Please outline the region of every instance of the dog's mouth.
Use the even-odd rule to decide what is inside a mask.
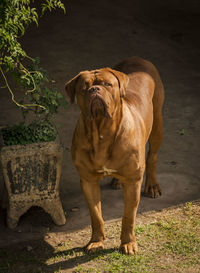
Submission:
[[[90,99],[89,107],[91,116],[93,118],[103,117],[110,118],[110,116],[107,109],[108,108],[106,103],[101,95],[94,94]]]

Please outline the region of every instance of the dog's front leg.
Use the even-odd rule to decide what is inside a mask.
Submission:
[[[100,191],[100,187],[98,183],[98,180],[94,179],[92,181],[88,181],[84,179],[81,179],[81,187],[88,205],[90,213],[91,219],[92,231],[92,235],[91,239],[87,245],[86,247],[86,251],[89,252],[95,252],[104,248],[104,241],[105,237],[104,232],[104,222],[102,217],[101,206]]]
[[[132,255],[137,252],[137,244],[134,231],[135,224],[135,220],[138,206],[140,199],[140,194],[142,179],[136,182],[132,182],[128,181],[124,183],[123,182],[124,200],[124,215],[122,221],[121,243],[120,250],[125,254]]]

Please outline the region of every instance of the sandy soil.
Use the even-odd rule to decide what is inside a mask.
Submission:
[[[151,210],[160,210],[184,202],[200,198],[200,154],[199,147],[200,125],[200,96],[199,92],[200,84],[200,72],[199,68],[200,56],[200,40],[199,36],[200,20],[200,3],[196,0],[153,1],[143,0],[121,1],[117,0],[85,1],[78,0],[74,1],[66,1],[67,15],[57,12],[40,19],[39,28],[32,26],[22,40],[28,55],[40,57],[42,66],[48,70],[51,78],[55,81],[55,87],[64,93],[64,83],[82,70],[98,68],[108,66],[113,66],[124,58],[131,56],[140,56],[153,62],[160,72],[165,88],[166,94],[164,112],[164,141],[159,154],[158,169],[158,178],[163,191],[163,196],[155,200],[148,198],[142,197],[138,213]],[[79,186],[79,177],[71,160],[70,149],[73,132],[79,112],[77,105],[69,105],[68,110],[61,110],[55,121],[61,124],[60,133],[61,139],[65,149],[65,153],[60,191],[64,209],[67,216],[67,222],[65,226],[57,227],[53,224],[49,216],[38,208],[30,209],[28,213],[21,217],[19,225],[13,232],[5,227],[5,210],[0,211],[0,246],[17,243],[23,240],[41,238],[48,231],[59,233],[77,230],[90,224],[89,213]],[[103,215],[105,220],[115,220],[123,215],[123,201],[122,190],[114,191],[110,189],[109,180],[101,181]],[[2,89],[0,103],[0,125],[18,123],[21,118],[7,91]]]

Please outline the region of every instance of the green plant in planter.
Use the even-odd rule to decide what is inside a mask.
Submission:
[[[55,140],[57,134],[56,127],[53,123],[53,118],[57,112],[60,106],[66,107],[66,102],[64,97],[61,93],[50,87],[50,83],[48,79],[47,72],[39,66],[39,58],[34,59],[28,56],[20,44],[19,39],[25,32],[28,26],[34,21],[38,26],[38,12],[34,5],[34,1],[26,0],[1,0],[0,5],[0,73],[5,83],[1,84],[1,88],[7,88],[10,92],[12,101],[21,109],[25,121],[11,127],[8,126],[2,130],[5,145],[10,145],[23,144]],[[44,15],[47,10],[52,11],[53,9],[60,8],[65,12],[65,8],[61,0],[43,0],[41,3],[41,15]],[[7,77],[7,73],[11,73],[18,84],[20,89],[24,90],[24,98],[19,102],[15,99],[15,95],[8,82]],[[31,112],[31,122],[27,123],[27,117]],[[24,63],[30,63],[26,67]]]
[[[6,145],[29,144],[31,143],[40,142],[54,141],[56,139],[57,133],[56,127],[53,122],[53,119],[58,110],[60,106],[65,107],[67,106],[67,102],[62,94],[54,89],[48,87],[49,82],[46,71],[39,67],[39,60],[37,57],[31,64],[28,68],[30,75],[24,75],[24,72],[16,69],[12,73],[21,88],[24,88],[25,92],[24,99],[19,103],[26,107],[20,107],[23,115],[24,121],[17,125],[5,127],[2,131],[5,146]],[[27,123],[27,116],[33,114],[34,118],[31,123]]]
[[[15,125],[10,127],[9,126],[3,129],[2,132],[4,141],[4,145],[8,145],[29,144],[39,142],[44,142],[53,141],[56,139],[57,133],[54,127],[49,123],[41,124],[37,124],[37,127],[32,124],[27,125],[24,123],[20,123],[19,125]]]
[[[0,156],[0,161],[4,176],[4,180],[8,195],[7,216],[7,225],[11,228],[15,228],[21,215],[25,213],[31,206],[39,206],[49,213],[56,224],[61,225],[65,224],[66,220],[59,195],[59,185],[63,155],[63,148],[58,142],[48,142],[56,139],[57,134],[56,127],[52,121],[60,106],[66,106],[65,100],[62,94],[52,88],[49,80],[46,71],[39,66],[39,59],[34,59],[28,56],[22,47],[19,39],[25,32],[30,23],[35,22],[38,26],[38,14],[37,10],[34,6],[34,0],[0,0],[0,75],[4,82],[0,82],[0,88],[6,88],[10,93],[12,100],[22,112],[24,121],[17,125],[4,127],[2,132],[4,140],[4,144],[9,145],[1,147]],[[40,0],[42,16],[47,10],[51,11],[56,8],[60,8],[65,12],[64,6],[61,0]],[[23,94],[21,101],[17,101],[8,81],[7,73],[12,74]],[[30,144],[31,145],[16,145],[19,144]]]

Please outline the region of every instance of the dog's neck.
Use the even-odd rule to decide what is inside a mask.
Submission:
[[[87,141],[90,148],[89,148],[91,156],[95,161],[100,163],[98,164],[102,164],[99,162],[110,156],[110,153],[112,149],[112,147],[119,132],[121,123],[122,115],[122,107],[117,107],[115,112],[112,116],[111,118],[101,117],[99,116],[98,118],[92,119],[82,117],[87,138]],[[99,154],[101,154],[101,158],[99,158]]]

